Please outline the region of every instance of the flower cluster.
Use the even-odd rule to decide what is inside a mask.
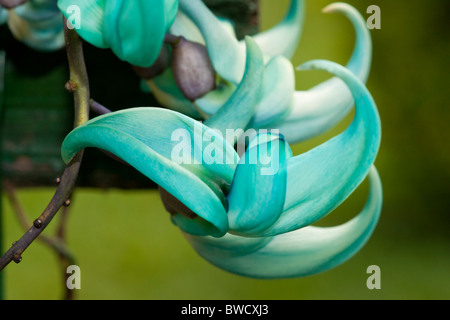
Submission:
[[[381,124],[376,105],[365,85],[370,70],[372,45],[369,31],[357,10],[345,3],[333,3],[325,8],[324,12],[339,12],[350,20],[356,30],[356,43],[352,56],[345,67],[331,61],[315,60],[304,63],[297,70],[323,69],[335,77],[309,90],[296,91],[294,69],[290,60],[299,42],[304,16],[304,0],[292,0],[284,20],[267,31],[238,40],[230,22],[216,17],[201,0],[141,0],[125,1],[78,0],[83,18],[78,34],[86,41],[100,48],[109,48],[122,60],[129,62],[141,76],[151,92],[165,108],[145,107],[126,109],[99,116],[78,127],[68,134],[62,145],[62,158],[67,164],[83,148],[94,147],[107,151],[127,162],[158,185],[162,200],[174,224],[180,228],[199,255],[218,267],[237,274],[260,278],[275,278],[305,276],[333,268],[353,256],[369,239],[379,219],[382,202],[381,182],[374,165],[381,139]],[[324,228],[312,225],[338,207],[368,177],[370,181],[370,193],[365,207],[355,218],[340,226]],[[331,128],[347,115],[354,104],[356,113],[352,122],[342,133],[307,152],[293,156],[290,145],[317,135]],[[15,14],[28,21],[20,10],[31,11],[33,5],[46,2],[29,0],[24,10],[21,5],[9,14],[8,23]],[[58,7],[69,18],[66,10],[74,1],[58,0]],[[174,160],[174,149],[180,158],[189,160],[181,162]],[[174,131],[186,133],[174,139]],[[228,138],[227,129],[238,133]],[[267,170],[269,165],[276,164],[276,170]],[[250,129],[254,129],[252,137],[245,133]],[[30,37],[21,35],[25,43]]]
[[[12,34],[19,40],[34,49],[42,51],[53,51],[63,48],[65,43],[64,39],[62,19],[62,14],[59,9],[55,0],[29,0],[27,1],[6,1],[6,3],[11,2],[15,5],[8,9],[0,7],[0,24],[6,22]],[[24,3],[17,6],[15,6],[20,3]]]

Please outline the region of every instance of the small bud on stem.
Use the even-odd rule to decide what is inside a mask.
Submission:
[[[34,227],[40,229],[42,226],[42,220],[38,219],[36,219],[35,221],[34,219],[33,225]]]
[[[66,82],[65,86],[66,90],[72,93],[74,93],[77,89],[77,84],[70,80]]]
[[[22,256],[19,254],[15,254],[13,257],[13,261],[17,264],[21,262],[22,260]]]

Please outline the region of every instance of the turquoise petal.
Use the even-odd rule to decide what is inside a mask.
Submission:
[[[77,0],[76,5],[80,8],[81,18],[81,28],[76,30],[79,35],[86,41],[99,48],[109,48],[109,44],[105,40],[102,32],[104,17],[104,12],[105,0]],[[69,8],[74,5],[73,0],[58,0],[58,6],[61,12],[69,19],[70,17],[70,13]]]
[[[291,110],[293,101],[293,95],[295,91],[295,80],[294,69],[290,61],[282,56],[277,56],[268,60],[265,66],[263,84],[260,101],[257,106],[251,123],[251,127],[258,128],[263,128],[275,119],[281,119],[287,116]],[[155,91],[158,101],[164,105],[178,111],[180,105],[195,105],[202,116],[207,119],[224,107],[224,106],[236,90],[236,86],[230,82],[220,79],[216,89],[208,93],[203,97],[198,99],[193,103],[183,98],[176,86],[171,72],[166,72],[165,74],[154,78],[152,81],[157,88]],[[163,95],[159,90],[164,91]]]
[[[174,22],[177,15],[178,9],[178,0],[163,0],[164,3],[165,27],[166,25],[165,32],[168,32],[171,26]]]
[[[295,79],[294,68],[289,60],[282,56],[275,56],[267,62],[265,69],[265,74],[262,92],[262,97],[260,102],[256,108],[255,114],[252,120],[252,127],[257,128],[264,128],[276,119],[283,119],[290,113],[293,102],[293,95],[295,91]]]
[[[236,85],[239,84],[243,76],[245,67],[245,47],[240,45],[237,39],[229,32],[227,28],[206,6],[201,0],[179,0],[179,9],[193,21],[203,36],[210,57],[215,70],[220,76]]]
[[[182,36],[186,39],[193,42],[199,43],[204,45],[204,40],[202,35],[200,31],[191,19],[185,14],[180,10],[179,10],[173,23],[169,30],[169,33],[176,36]]]
[[[81,0],[76,3],[81,13],[81,28],[77,30],[81,37],[95,46],[102,48],[111,48],[118,58],[137,66],[148,67],[152,65],[158,56],[162,46],[164,36],[170,25],[174,21],[178,4],[178,0],[135,0],[131,1],[125,0]],[[59,0],[58,4],[62,12],[68,17],[70,16],[67,10],[74,2],[70,0]]]
[[[282,55],[289,59],[293,57],[300,39],[304,18],[304,0],[291,0],[288,11],[283,20],[273,27],[269,29],[252,36],[255,40],[265,56],[272,57],[278,55]],[[207,24],[211,22],[215,25],[219,23],[222,24],[222,28],[218,29],[215,36],[217,38],[225,38],[228,43],[233,45],[232,47],[236,54],[244,55],[245,51],[245,40],[238,41],[241,48],[240,52],[235,46],[237,43],[229,38],[236,38],[233,24],[228,20],[220,18],[212,19],[211,16],[203,13],[188,12],[189,16],[183,12],[195,9],[185,8],[184,4],[180,4],[181,11],[178,12],[176,19],[170,30],[172,34],[185,37],[188,40],[204,44],[205,42],[204,36],[208,38],[207,34],[202,35],[202,33],[208,33],[213,31],[206,28]],[[199,8],[204,13],[205,7]],[[200,5],[193,2],[192,6]],[[190,18],[195,16],[195,20]]]
[[[8,24],[10,30],[14,37],[32,48],[41,51],[51,51],[58,50],[64,47],[65,43],[63,28],[62,17],[61,13],[58,8],[55,0],[30,0],[25,3],[9,11]]]
[[[219,76],[216,84],[216,88],[193,102],[185,98],[177,86],[175,82],[171,68],[168,68],[163,74],[147,80],[149,86],[154,93],[155,97],[162,105],[171,109],[193,117],[197,119],[202,118],[206,119],[219,110],[233,94],[237,86],[233,83],[227,81]],[[175,20],[170,29],[170,33],[177,36],[182,36],[190,41],[202,44],[206,43],[200,31],[194,23],[186,14],[179,10]],[[235,38],[234,32],[232,33],[229,21],[218,18],[223,27],[223,32],[227,32]],[[245,47],[242,52],[245,56]]]
[[[194,102],[198,109],[204,116],[204,118],[208,118],[219,110],[228,101],[235,91],[237,86],[230,82],[223,79],[219,78],[216,85],[216,88]]]
[[[381,135],[381,127],[378,112],[374,101],[369,92],[361,81],[349,70],[335,63],[323,60],[308,61],[301,69],[316,69],[325,70],[341,78],[348,86],[356,102],[356,112],[352,123],[344,132],[319,146],[307,152],[290,159],[288,165],[288,175],[286,201],[284,211],[279,220],[265,232],[265,235],[274,235],[294,230],[313,223],[328,214],[346,199],[364,179],[375,160],[380,145]]]
[[[369,173],[370,183],[370,192],[368,200],[364,208],[355,218],[340,226],[325,228],[312,226],[274,237],[260,238],[248,238],[236,236],[229,234],[221,238],[186,236],[193,247],[203,258],[222,269],[244,276],[258,278],[288,278],[306,276],[326,271],[339,265],[351,258],[367,243],[377,224],[381,213],[382,205],[382,188],[380,179],[376,170],[373,166]]]
[[[102,32],[105,39],[115,54],[122,60],[130,62],[131,64],[143,67],[148,67],[152,65],[158,56],[161,49],[166,28],[164,10],[164,2],[160,0],[109,0],[105,2],[103,26]]]
[[[281,136],[271,133],[260,134],[251,140],[250,144],[245,153],[241,158],[236,170],[228,200],[229,206],[228,215],[230,228],[229,232],[237,235],[252,236],[256,236],[269,227],[274,224],[281,214],[283,210],[285,200],[287,176],[287,156],[286,152],[287,144]]]
[[[267,62],[266,69],[266,74],[262,98],[251,124],[255,128],[278,128],[290,143],[295,143],[319,135],[334,126],[347,115],[353,104],[353,100],[348,89],[340,79],[336,78],[331,79],[307,91],[295,91],[295,86],[293,72],[288,65],[287,59],[282,63],[281,57],[275,57],[277,65],[265,55]],[[199,38],[198,30],[194,33],[195,28],[194,21],[205,38],[209,52],[217,60],[214,66],[229,73],[224,77],[231,79],[231,83],[224,82],[218,89],[206,95],[194,103],[204,119],[218,111],[229,98],[236,82],[240,79],[240,72],[235,70],[243,67],[240,62],[245,51],[240,42],[241,49],[237,50],[234,36],[224,26],[202,3],[186,1],[180,5],[180,10],[185,10],[187,14],[184,24],[192,26],[185,32],[195,34]],[[334,3],[323,10],[327,12],[340,12],[349,18],[356,30],[355,48],[347,66],[351,70],[365,81],[369,74],[371,62],[371,38],[364,19],[354,7],[344,3]],[[291,3],[290,12],[281,24],[290,28],[302,21],[303,2],[295,1]],[[170,95],[163,101],[171,103],[165,105],[173,109],[178,99],[167,99]],[[277,26],[273,34],[280,32],[286,28]],[[216,26],[213,32],[208,27],[211,23]],[[283,78],[282,82],[274,80]],[[233,77],[231,73],[239,76]]]
[[[261,98],[261,92],[264,76],[264,66],[262,53],[254,40],[250,37],[246,37],[247,51],[247,61],[244,76],[241,82],[233,94],[223,107],[215,113],[212,117],[205,121],[206,126],[217,129],[222,132],[225,137],[227,129],[232,129],[236,130],[240,129],[245,131],[250,121],[254,115],[257,105]],[[235,141],[228,141],[233,144]]]
[[[67,163],[73,158],[76,153],[85,148],[92,147],[99,148],[110,152],[122,159],[163,188],[179,200],[199,216],[207,227],[208,234],[215,236],[222,236],[228,231],[228,221],[225,209],[226,201],[224,194],[228,192],[231,184],[238,159],[236,152],[217,132],[186,116],[173,111],[155,108],[133,108],[100,116],[73,130],[65,139],[62,146],[62,159]],[[208,149],[212,145],[222,152],[220,163],[211,162],[208,156]],[[184,231],[189,232],[183,229],[183,225],[179,225]],[[164,130],[160,130],[163,123]]]
[[[269,59],[265,66],[263,81],[260,100],[256,107],[251,123],[251,127],[256,128],[264,128],[276,119],[282,119],[286,117],[291,110],[293,102],[293,95],[295,91],[295,78],[294,69],[290,61],[282,56],[276,56]],[[195,102],[199,110],[207,117],[217,112],[222,108],[233,93],[235,87],[232,83],[225,82],[217,88]]]
[[[291,0],[290,6],[286,15],[282,21],[273,27],[263,32],[257,34],[253,37],[264,54],[273,57],[273,56],[282,55],[288,59],[292,58],[297,48],[301,36],[304,19],[304,14],[305,0]]]
[[[7,20],[8,16],[8,10],[7,10],[0,6],[0,25],[4,24]]]
[[[294,94],[294,101],[293,106],[289,115],[280,121],[267,125],[271,128],[278,128],[281,132],[291,144],[316,136],[328,130],[334,126],[346,116],[354,103],[350,92],[343,82],[337,78],[333,78],[307,91],[296,91]],[[324,9],[325,12],[338,12],[344,14],[352,23],[356,32],[356,40],[353,55],[346,66],[365,83],[369,74],[371,65],[372,49],[371,35],[366,25],[366,21],[354,7],[344,3],[333,3]]]
[[[295,78],[292,66],[288,60],[278,56],[272,59],[272,55],[282,54],[287,57],[291,56],[297,45],[300,36],[303,17],[303,0],[293,0],[285,19],[274,27],[264,32],[255,35],[255,40],[268,61],[266,68],[267,77],[265,77],[263,90],[265,95],[260,104],[253,120],[253,126],[262,127],[275,119],[281,118],[289,112],[292,105],[292,95],[295,89]],[[223,80],[219,81],[218,87],[203,97],[194,101],[198,108],[205,118],[207,118],[218,111],[231,96],[236,87],[234,83]],[[196,42],[204,43],[203,36],[192,20],[180,11],[170,31]],[[240,40],[241,51],[235,50],[235,41],[228,39],[236,37],[229,22],[218,19],[214,23],[220,22],[223,27],[216,30],[216,38],[226,39],[227,43],[231,44],[232,51],[219,53],[226,56],[233,54],[245,55],[245,40]],[[168,106],[174,110],[176,102],[174,98]],[[218,46],[217,42],[210,41],[209,46]],[[205,15],[199,15],[198,19],[204,19]],[[209,48],[210,52],[215,52],[214,48]],[[202,20],[202,25],[209,23]],[[223,47],[227,50],[227,44]]]

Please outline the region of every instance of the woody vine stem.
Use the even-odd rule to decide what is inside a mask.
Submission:
[[[22,259],[22,254],[43,231],[49,224],[58,212],[69,200],[75,186],[83,156],[82,150],[66,167],[61,177],[56,192],[47,206],[40,216],[34,221],[32,226],[27,231],[19,240],[13,243],[11,247],[0,259],[0,272],[12,261],[19,263]],[[70,74],[70,79],[66,84],[66,89],[73,93],[75,114],[74,119],[74,127],[77,127],[89,120],[89,112],[90,108],[89,103],[90,97],[88,77],[83,54],[82,40],[74,30],[67,27],[67,21],[64,17],[63,25],[64,29],[67,55]]]

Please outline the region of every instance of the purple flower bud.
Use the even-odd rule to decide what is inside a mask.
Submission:
[[[172,69],[175,81],[177,85],[185,97],[190,100],[193,101],[201,97],[215,88],[216,77],[216,73],[213,67],[205,46],[198,43],[192,42],[187,40],[183,37],[179,37],[177,41],[172,41],[171,43],[173,48],[172,53]]]

